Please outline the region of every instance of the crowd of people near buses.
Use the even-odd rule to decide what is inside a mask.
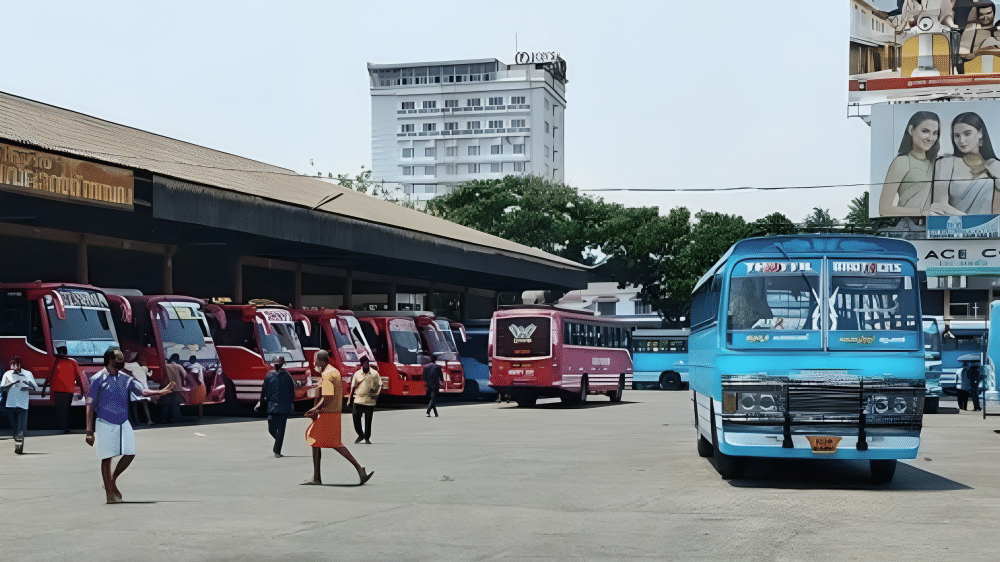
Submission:
[[[167,370],[168,384],[159,390],[150,390],[136,364],[128,361],[120,349],[112,346],[103,355],[104,368],[90,378],[86,399],[86,444],[93,447],[99,460],[103,487],[109,504],[124,502],[116,480],[129,467],[136,455],[135,435],[130,420],[130,406],[140,404],[144,407],[148,423],[152,422],[148,406],[149,399],[156,399],[164,412],[160,420],[175,421],[179,418],[179,391],[198,381],[186,381],[184,376],[192,376],[179,363],[179,357],[171,357]],[[375,474],[365,469],[342,443],[341,422],[343,402],[342,375],[330,362],[328,351],[320,350],[315,355],[310,368],[321,382],[309,392],[314,404],[304,415],[312,420],[304,436],[312,449],[313,477],[303,484],[321,485],[321,452],[323,448],[334,449],[354,466],[359,476],[359,486],[364,484]],[[295,387],[292,377],[284,367],[284,358],[278,358],[265,378],[255,411],[267,414],[268,431],[274,441],[272,450],[275,457],[280,459],[288,416],[294,411]],[[32,373],[23,368],[20,357],[14,356],[7,361],[9,368],[0,379],[0,407],[9,421],[17,455],[24,452],[30,392],[40,390]],[[351,409],[357,443],[371,444],[373,414],[382,388],[381,378],[367,356],[362,356],[357,370],[352,375],[347,405]],[[443,374],[441,368],[432,357],[420,356],[429,399],[426,415],[438,416],[435,400]],[[68,432],[68,417],[61,414],[59,423],[63,432]]]

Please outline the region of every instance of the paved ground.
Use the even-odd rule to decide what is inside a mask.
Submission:
[[[628,391],[619,405],[600,397],[575,408],[544,400],[535,410],[487,403],[445,405],[439,418],[425,418],[422,409],[401,406],[376,412],[373,445],[348,445],[361,462],[377,473],[369,484],[357,488],[354,470],[333,451],[325,452],[325,487],[299,486],[312,472],[304,438],[305,418],[290,420],[285,459],[272,458],[265,421],[251,418],[211,420],[206,424],[144,429],[137,433],[139,456],[119,482],[128,504],[105,506],[96,458],[81,435],[29,436],[26,456],[14,456],[10,439],[0,441],[0,488],[6,560],[264,560],[544,560],[548,562],[567,560],[995,560],[1000,556],[999,417],[986,419],[965,412],[927,416],[919,459],[901,465],[891,486],[869,486],[867,465],[828,461],[761,462],[743,480],[721,481],[710,462],[697,456],[688,393]],[[353,434],[345,415],[345,436]],[[941,410],[956,412],[951,402]]]

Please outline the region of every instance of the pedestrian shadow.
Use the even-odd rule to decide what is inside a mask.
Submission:
[[[21,455],[47,455],[50,453],[44,452],[22,452]]]
[[[958,407],[940,407],[940,405],[936,414],[958,414],[960,411]]]
[[[318,484],[300,483],[301,486],[326,487],[359,487],[363,485],[358,483],[352,484],[345,484],[341,483],[333,484]]]
[[[880,490],[904,492],[951,491],[974,489],[969,486],[905,463],[899,462],[892,482],[885,484],[871,484],[870,479],[870,470],[868,461],[853,460],[786,459],[752,458],[741,476],[727,481],[731,486],[744,488],[806,489],[855,490]]]
[[[109,505],[124,505],[133,504],[137,505],[148,504],[156,504],[161,502],[155,501],[128,501],[122,500],[124,501],[117,502],[113,504],[106,504]]]

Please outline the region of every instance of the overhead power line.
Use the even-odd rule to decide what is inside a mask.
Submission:
[[[847,187],[867,187],[873,185],[882,185],[882,183],[855,183],[851,184],[813,185],[783,186],[746,186],[730,187],[708,188],[593,188],[591,189],[581,188],[580,191],[589,192],[715,192],[738,191],[760,191],[783,190],[808,189],[840,188]]]

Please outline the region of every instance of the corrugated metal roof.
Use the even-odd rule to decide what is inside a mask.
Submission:
[[[485,251],[497,252],[585,271],[587,266],[526,246],[480,232],[422,212],[409,209],[335,184],[296,174],[294,171],[151,133],[9,94],[0,91],[0,137],[47,150],[76,155],[221,189],[260,197],[309,209],[331,195],[340,194],[337,199],[324,205],[321,210],[333,214],[483,247]]]

